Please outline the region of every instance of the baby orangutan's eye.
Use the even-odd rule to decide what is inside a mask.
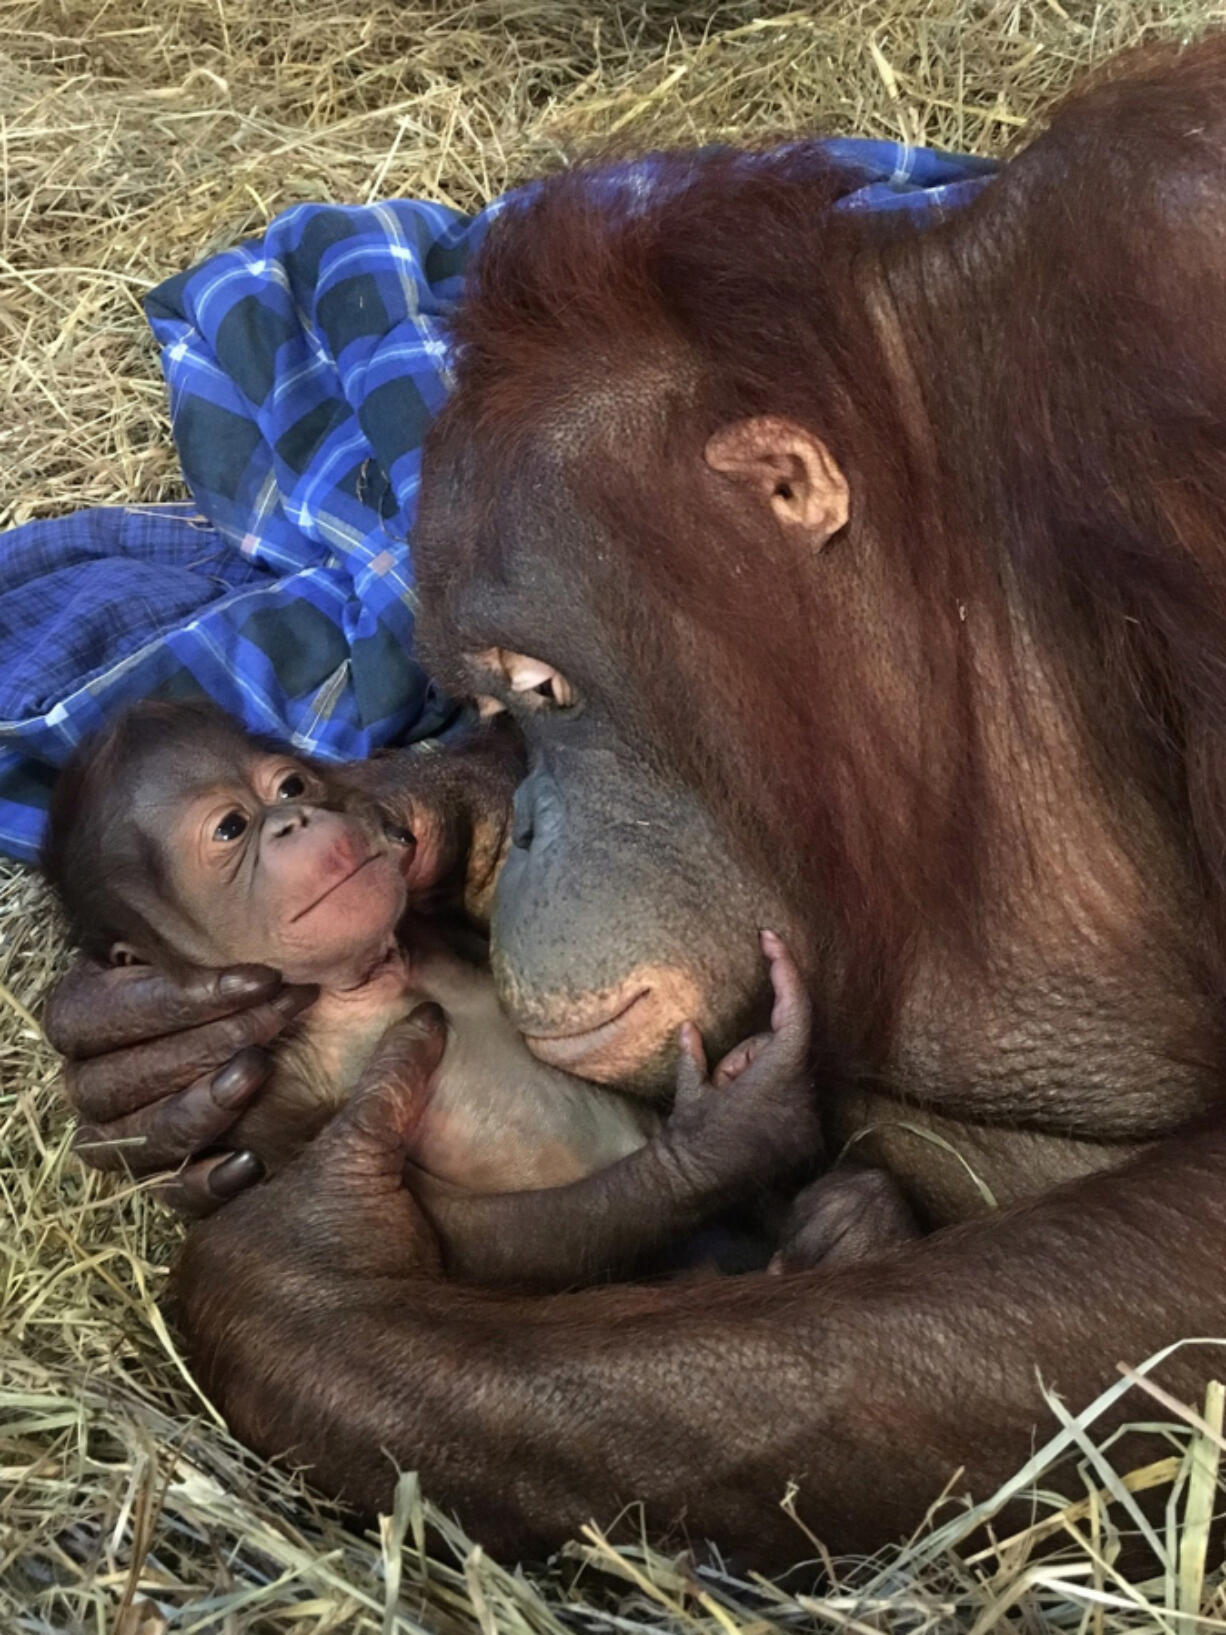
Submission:
[[[241,811],[235,810],[225,815],[214,830],[213,839],[222,842],[232,842],[240,838],[248,828],[248,818]]]
[[[287,776],[282,780],[277,789],[277,799],[282,800],[292,800],[300,798],[306,791],[306,784],[301,775],[295,773]]]

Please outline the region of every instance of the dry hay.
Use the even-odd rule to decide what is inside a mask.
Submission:
[[[148,285],[263,224],[292,201],[422,193],[468,207],[595,139],[684,142],[818,126],[996,152],[1086,63],[1145,36],[1188,34],[1224,15],[1224,5],[1026,0],[869,0],[808,5],[583,4],[581,0],[414,0],[398,5],[311,0],[0,0],[0,526],[83,505],[179,496],[157,366],[138,303]],[[1202,1414],[1158,1402],[1169,1456],[1121,1478],[1094,1441],[1092,1411],[1061,1434],[1082,1456],[1087,1499],[1065,1510],[1042,1496],[1042,1458],[1018,1478],[1035,1496],[1035,1527],[998,1551],[967,1544],[971,1517],[947,1503],[921,1541],[826,1577],[798,1575],[787,1593],[707,1564],[610,1546],[594,1531],[545,1570],[511,1575],[488,1561],[445,1521],[431,1560],[422,1547],[426,1510],[410,1479],[379,1537],[364,1539],[229,1441],[186,1377],[155,1307],[175,1228],[139,1189],[107,1187],[74,1166],[54,1088],[55,1064],[32,1019],[65,951],[38,881],[0,868],[0,1115],[4,1313],[0,1331],[0,1628],[5,1632],[189,1632],[456,1631],[879,1629],[1131,1629],[1182,1633],[1226,1618],[1219,1573],[1204,1551],[1221,1450],[1221,1393],[1211,1392]],[[1166,1521],[1150,1531],[1151,1579],[1117,1572],[1115,1528],[1139,1528],[1132,1489],[1166,1494]],[[820,1553],[797,1531],[797,1559]]]

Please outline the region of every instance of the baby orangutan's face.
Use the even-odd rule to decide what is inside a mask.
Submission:
[[[231,757],[203,745],[190,759],[173,755],[141,791],[136,819],[160,855],[163,891],[156,916],[170,945],[198,963],[218,966],[250,962],[274,966],[290,982],[312,982],[335,988],[360,984],[391,950],[405,903],[405,848],[374,809],[338,810],[328,805],[327,787],[318,772],[288,756],[245,745]]]

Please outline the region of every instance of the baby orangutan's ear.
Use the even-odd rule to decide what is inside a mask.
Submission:
[[[111,946],[109,959],[112,966],[121,966],[145,965],[150,962],[143,954],[130,943],[119,941]]]

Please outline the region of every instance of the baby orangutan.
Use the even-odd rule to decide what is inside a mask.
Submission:
[[[777,937],[762,935],[775,995],[771,1031],[737,1047],[708,1079],[696,1029],[686,1030],[675,1107],[663,1123],[647,1105],[538,1063],[501,1012],[489,974],[448,944],[445,922],[412,914],[439,886],[442,812],[415,837],[324,770],[247,734],[225,715],[206,705],[150,703],[134,707],[78,751],[58,786],[44,861],[81,943],[98,957],[165,965],[270,964],[290,983],[318,985],[319,996],[280,1049],[274,1076],[231,1131],[230,1143],[255,1151],[268,1169],[282,1166],[313,1137],[349,1095],[387,1026],[427,1001],[440,1005],[449,1026],[446,1050],[421,1099],[406,1179],[438,1230],[448,1270],[473,1280],[551,1289],[625,1269],[736,1203],[789,1176],[792,1154],[815,1147],[817,1110],[809,1070],[809,1007],[797,970]]]

